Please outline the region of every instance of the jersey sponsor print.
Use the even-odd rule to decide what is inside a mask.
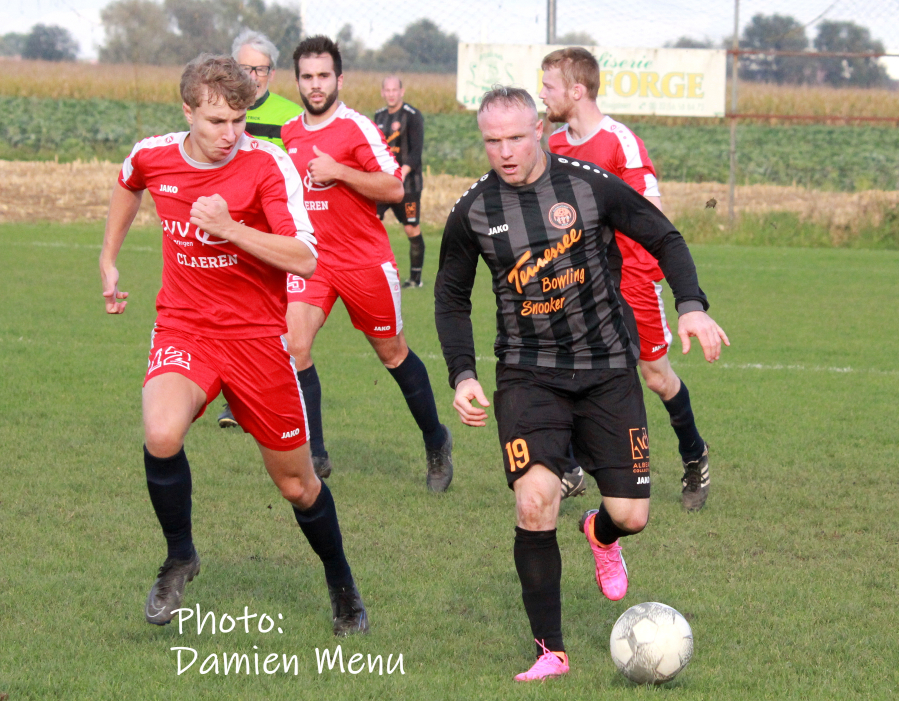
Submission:
[[[525,187],[511,188],[492,171],[471,186],[456,203],[447,221],[440,256],[440,270],[435,286],[435,319],[452,381],[463,372],[476,370],[469,301],[480,256],[491,270],[497,305],[496,357],[507,365],[533,365],[550,368],[596,369],[635,367],[639,348],[627,329],[627,312],[620,300],[621,256],[614,231],[623,229],[663,261],[680,312],[708,306],[699,288],[693,263],[683,238],[655,206],[616,177],[593,165],[549,154],[545,171],[535,182]]]
[[[188,131],[149,138],[137,143],[120,171],[119,185],[133,191],[149,190],[161,221],[163,258],[162,286],[156,299],[159,325],[219,339],[258,338],[285,333],[286,273],[265,263],[231,243],[215,237],[190,223],[190,209],[198,197],[218,194],[226,200],[231,218],[247,226],[273,235],[311,237],[312,229],[304,207],[301,180],[289,158],[278,147],[243,135],[227,158],[217,163],[199,163],[188,156],[183,145]]]
[[[605,115],[594,133],[583,139],[576,140],[568,133],[568,124],[555,131],[550,137],[548,144],[551,152],[570,158],[593,163],[624,180],[640,194],[646,196],[660,196],[655,170],[642,140],[624,125]],[[641,246],[619,232],[618,244],[623,257],[622,279],[621,286],[625,288],[642,282],[662,280],[663,276],[656,260]]]

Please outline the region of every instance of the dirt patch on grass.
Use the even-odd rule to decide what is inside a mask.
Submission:
[[[80,221],[101,221],[105,219],[110,195],[121,165],[107,162],[69,163],[0,161],[0,222],[49,221],[64,223]],[[864,225],[880,225],[886,213],[899,207],[899,191],[867,191],[856,193],[823,192],[794,187],[756,185],[737,187],[735,212],[739,215],[784,211],[795,213],[801,219],[851,234]],[[662,183],[663,203],[667,216],[674,219],[693,212],[712,209],[723,225],[727,220],[728,185],[716,183],[669,183]],[[473,183],[473,179],[446,175],[426,176],[422,200],[423,222],[441,225],[457,200]],[[156,216],[151,197],[145,195],[136,223],[141,226],[155,223]]]

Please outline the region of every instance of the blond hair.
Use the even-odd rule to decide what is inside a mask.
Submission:
[[[568,88],[579,83],[586,88],[588,98],[595,101],[597,97],[600,84],[599,70],[598,63],[593,55],[583,47],[569,47],[551,52],[544,57],[541,68],[545,71],[551,68],[559,68]]]
[[[250,76],[242,71],[236,61],[228,56],[219,56],[205,53],[188,63],[182,74],[180,85],[180,92],[183,102],[193,109],[199,106],[204,99],[213,104],[223,100],[232,110],[242,110],[251,106],[256,101],[256,84]]]

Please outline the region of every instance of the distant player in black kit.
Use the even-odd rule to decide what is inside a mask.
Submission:
[[[709,305],[699,286],[693,261],[681,235],[654,205],[616,177],[595,166],[541,151],[542,126],[533,100],[525,90],[495,86],[483,99],[477,118],[492,169],[460,197],[446,223],[435,290],[437,329],[455,393],[454,406],[464,424],[484,427],[489,403],[477,378],[471,316],[471,295],[480,256],[492,273],[497,305],[496,417],[507,482],[515,492],[517,513],[514,559],[521,584],[523,601],[538,648],[538,661],[515,680],[540,680],[570,671],[561,630],[561,556],[556,537],[561,477],[569,465],[569,444],[580,465],[595,478],[603,498],[599,509],[587,511],[579,522],[595,558],[597,582],[606,598],[617,601],[625,596],[629,582],[618,539],[640,532],[648,521],[650,488],[649,452],[643,396],[636,368],[639,350],[632,314],[620,295],[621,255],[614,236],[617,229],[635,240],[656,257],[674,293],[679,318],[678,331],[686,350],[695,335],[709,363],[718,359],[725,333],[704,311]]]
[[[397,204],[382,203],[378,205],[378,215],[382,220],[387,210],[392,210],[397,218],[403,225],[410,244],[410,277],[402,284],[403,288],[422,287],[421,279],[425,250],[425,246],[420,227],[420,205],[423,186],[422,167],[422,157],[424,134],[424,122],[420,112],[404,101],[404,90],[401,79],[395,75],[383,79],[381,94],[388,106],[376,111],[373,121],[384,134],[389,147],[402,169],[405,196],[402,202]]]

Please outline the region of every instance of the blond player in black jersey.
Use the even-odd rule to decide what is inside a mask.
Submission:
[[[683,238],[658,209],[621,180],[598,167],[541,151],[542,126],[532,99],[525,90],[497,86],[485,95],[477,115],[491,170],[459,198],[446,223],[435,290],[435,310],[438,333],[455,392],[454,407],[465,425],[485,426],[489,402],[477,378],[471,318],[471,293],[480,256],[491,270],[497,302],[497,389],[494,400],[506,477],[516,496],[517,520],[514,554],[524,604],[538,648],[538,661],[515,680],[530,681],[565,674],[570,669],[561,631],[561,557],[555,532],[560,500],[560,479],[569,463],[568,448],[571,444],[579,464],[596,479],[603,499],[599,509],[586,512],[580,524],[595,557],[597,584],[609,600],[623,599],[629,583],[618,539],[642,531],[649,515],[650,472],[645,410],[636,367],[639,354],[631,311],[620,297],[621,254],[615,241],[616,230],[632,238],[657,258],[674,294],[679,317],[678,332],[686,350],[696,336],[709,363],[718,359],[726,334],[705,312],[709,305],[698,284],[694,264]]]

